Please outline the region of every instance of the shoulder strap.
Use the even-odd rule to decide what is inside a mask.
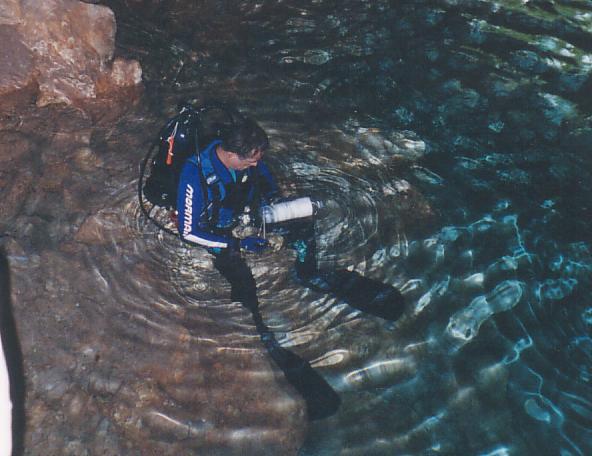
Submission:
[[[191,158],[197,164],[200,174],[200,180],[202,188],[204,207],[201,217],[207,217],[208,225],[217,226],[221,202],[224,198],[226,194],[226,189],[221,179],[215,171],[212,161],[212,154],[215,150],[218,141],[210,143],[208,147],[197,156]]]

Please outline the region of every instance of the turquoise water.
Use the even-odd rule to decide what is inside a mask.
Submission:
[[[165,119],[180,98],[215,98],[233,102],[259,120],[269,133],[274,151],[268,160],[287,193],[319,197],[332,209],[317,225],[322,264],[347,266],[401,289],[409,306],[399,322],[391,323],[353,311],[346,304],[292,287],[277,302],[271,295],[283,279],[274,273],[262,280],[264,317],[275,327],[282,343],[310,361],[342,397],[343,406],[335,417],[311,425],[301,455],[471,454],[480,455],[556,454],[581,456],[592,452],[592,300],[591,210],[592,160],[592,1],[325,1],[300,1],[216,3],[133,18],[119,13],[119,51],[142,59],[148,96]],[[175,283],[180,297],[194,303],[202,298],[187,282],[190,273],[179,273]],[[258,260],[272,268],[286,267],[276,256]]]

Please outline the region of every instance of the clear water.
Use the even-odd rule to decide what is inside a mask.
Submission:
[[[592,453],[592,274],[591,196],[592,177],[592,1],[540,1],[267,1],[176,3],[170,9],[130,14],[117,3],[120,52],[141,59],[146,79],[146,95],[155,127],[174,111],[177,100],[215,98],[230,101],[262,122],[274,145],[268,161],[288,194],[314,196],[328,202],[331,209],[317,226],[323,265],[347,266],[401,289],[409,308],[395,324],[359,313],[337,300],[302,288],[289,276],[294,255],[284,251],[250,260],[259,286],[262,314],[283,345],[311,362],[341,396],[344,404],[334,417],[310,424],[300,455],[474,454],[485,455],[551,454],[583,455]],[[126,359],[148,352],[177,369],[183,362],[166,358],[172,347],[199,348],[200,357],[222,352],[230,370],[249,359],[255,372],[265,363],[247,313],[228,301],[228,289],[203,255],[158,232],[141,218],[134,197],[135,177],[131,164],[112,204],[115,238],[110,252],[90,250],[86,260],[111,296],[103,305],[83,310],[96,322],[118,315],[106,330],[110,337],[135,350]],[[205,416],[194,422],[201,398],[187,392],[201,381],[188,363],[178,383],[167,389],[167,402],[147,391],[141,410],[154,441],[183,441],[184,448],[199,448],[199,438],[216,425]],[[230,374],[221,373],[215,391],[237,391]],[[238,418],[233,431],[256,432],[257,427]],[[142,369],[116,370],[135,384]],[[130,135],[142,119],[134,119],[126,130]],[[98,390],[118,389],[104,380]],[[110,219],[104,209],[99,219]]]

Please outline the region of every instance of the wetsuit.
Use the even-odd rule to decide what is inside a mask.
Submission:
[[[182,238],[188,241],[214,250],[215,253],[235,245],[231,232],[237,223],[236,217],[248,206],[255,212],[260,204],[267,201],[278,193],[277,186],[267,166],[260,160],[256,166],[240,171],[230,170],[220,161],[215,148],[222,142],[218,140],[211,143],[196,157],[191,157],[183,166],[179,181],[177,203],[179,232]]]

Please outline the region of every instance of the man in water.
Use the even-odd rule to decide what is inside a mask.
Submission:
[[[269,146],[269,140],[263,129],[254,120],[241,117],[232,124],[222,129],[218,138],[210,143],[199,154],[188,159],[181,170],[177,194],[178,228],[181,237],[188,242],[205,247],[215,255],[214,266],[231,283],[231,300],[240,302],[254,313],[257,308],[256,285],[250,270],[241,255],[241,250],[257,253],[264,251],[269,245],[267,240],[254,234],[240,239],[233,235],[233,231],[245,217],[252,220],[257,217],[260,207],[271,202],[278,194],[278,188],[272,175],[262,159]],[[315,268],[313,249],[306,255],[301,254],[309,244],[314,248],[314,225],[309,219],[303,224],[293,224],[289,237],[298,240],[299,259],[297,269],[298,275],[310,275]],[[257,310],[254,316],[259,330],[264,327]]]
[[[264,322],[259,311],[256,284],[250,269],[241,254],[241,250],[259,253],[268,247],[268,241],[256,234],[241,238],[232,234],[239,224],[247,225],[258,216],[260,207],[271,203],[278,194],[278,188],[272,175],[262,159],[269,146],[268,137],[261,127],[251,119],[239,116],[232,124],[221,129],[219,137],[196,155],[192,155],[182,166],[177,192],[178,230],[184,240],[204,247],[214,254],[214,266],[231,285],[231,300],[240,303],[251,312],[258,333],[265,347],[290,382],[305,398],[310,417],[314,419],[328,416],[335,412],[340,402],[339,397],[307,362],[281,346]],[[290,246],[297,251],[296,275],[303,285],[322,292],[331,293],[358,309],[391,320],[398,319],[403,310],[402,295],[391,286],[362,276],[354,271],[342,270],[322,272],[317,269],[314,221],[309,218],[294,220],[279,228]]]
[[[178,230],[184,240],[206,247],[215,256],[214,265],[231,284],[231,299],[239,302],[252,311],[257,308],[256,286],[250,270],[241,255],[241,250],[259,253],[269,246],[267,240],[259,236],[250,236],[240,239],[232,234],[240,219],[257,217],[261,205],[269,204],[278,194],[278,188],[269,170],[262,159],[270,144],[267,135],[257,123],[250,119],[240,116],[231,125],[223,128],[220,135],[196,156],[189,157],[182,169],[177,192]],[[387,285],[364,277],[354,271],[340,270],[321,273],[317,268],[314,223],[310,218],[294,221],[280,228],[287,242],[297,253],[296,274],[301,283],[310,288],[336,295],[358,309],[391,320],[397,319],[403,311],[402,297],[398,291]],[[257,313],[255,321],[261,320]]]
[[[242,118],[230,126],[222,130],[219,139],[214,140],[196,156],[191,157],[183,166],[179,180],[177,203],[179,233],[184,240],[206,247],[215,256],[214,265],[231,284],[232,299],[241,302],[252,311],[256,306],[256,287],[250,270],[240,255],[240,250],[260,253],[268,247],[267,239],[257,236],[249,236],[243,239],[233,236],[232,231],[239,223],[238,216],[252,217],[263,203],[267,203],[278,194],[278,188],[272,175],[262,159],[269,146],[268,137],[261,127],[251,119]]]
[[[220,138],[213,141],[196,156],[190,157],[183,166],[180,176],[177,199],[178,229],[183,240],[206,247],[214,256],[214,266],[231,285],[231,300],[239,302],[251,312],[258,334],[270,355],[284,373],[287,379],[303,396],[311,419],[323,418],[335,413],[341,400],[328,384],[311,367],[309,363],[282,347],[265,324],[259,311],[256,284],[250,269],[241,255],[241,250],[259,253],[268,247],[268,242],[260,236],[250,236],[240,239],[231,233],[239,223],[239,216],[254,216],[262,204],[268,204],[278,193],[278,188],[269,170],[262,159],[269,146],[268,137],[260,126],[250,119],[242,118],[221,131]]]
[[[183,239],[205,247],[217,254],[226,254],[236,253],[241,249],[258,253],[267,247],[267,240],[257,236],[251,236],[241,240],[232,235],[232,231],[238,223],[237,217],[247,210],[249,214],[254,214],[262,203],[269,202],[278,192],[277,186],[269,170],[262,160],[263,156],[269,145],[268,137],[261,127],[249,119],[242,119],[231,126],[223,129],[219,138],[213,141],[196,156],[190,158],[183,166],[179,181],[177,202],[178,218],[178,229]]]

